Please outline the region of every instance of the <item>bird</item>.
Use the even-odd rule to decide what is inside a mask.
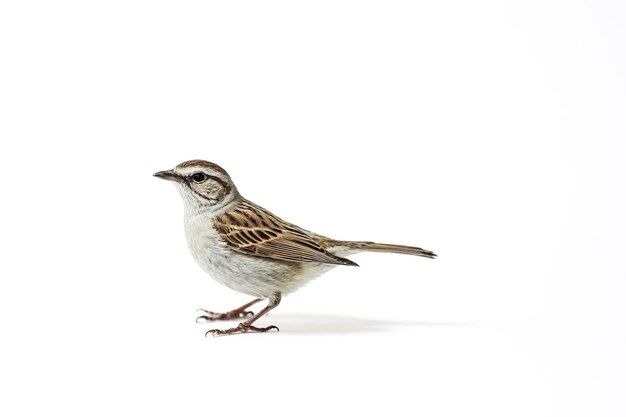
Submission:
[[[335,240],[307,230],[284,220],[242,196],[226,170],[214,163],[196,159],[182,162],[170,170],[156,172],[152,176],[175,183],[184,203],[184,225],[186,240],[191,254],[200,267],[218,282],[233,290],[254,297],[252,301],[231,311],[221,314],[199,308],[204,314],[198,317],[196,321],[210,322],[224,320],[246,319],[230,329],[211,329],[204,334],[217,336],[251,332],[266,332],[270,330],[279,330],[277,326],[258,327],[254,325],[257,320],[278,306],[283,296],[293,292],[313,279],[338,266],[359,266],[345,256],[361,252],[386,252],[432,258],[437,256],[434,252],[417,247],[361,241]],[[247,308],[267,299],[267,305],[255,314]]]

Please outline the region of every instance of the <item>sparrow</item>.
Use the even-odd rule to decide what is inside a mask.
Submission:
[[[246,304],[229,312],[221,313],[200,309],[204,314],[198,317],[196,321],[206,321],[246,319],[234,328],[209,330],[205,334],[222,335],[251,332],[266,332],[273,329],[279,330],[277,326],[257,327],[253,323],[279,305],[283,295],[289,294],[313,279],[338,266],[359,266],[345,256],[361,252],[385,252],[435,258],[434,252],[417,247],[361,241],[336,240],[314,233],[282,219],[260,206],[242,197],[227,171],[217,164],[202,160],[190,160],[181,163],[171,170],[156,172],[154,176],[174,183],[184,201],[184,226],[186,239],[190,252],[199,266],[215,280],[231,289],[256,298]],[[267,299],[267,305],[256,314],[247,310],[250,306]]]

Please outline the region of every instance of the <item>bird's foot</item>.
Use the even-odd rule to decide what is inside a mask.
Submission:
[[[230,335],[239,333],[256,332],[266,332],[273,329],[279,331],[278,326],[258,327],[253,326],[250,324],[246,324],[246,322],[242,322],[236,327],[228,329],[213,329],[206,332],[205,336],[211,334],[214,336],[226,335]]]
[[[238,319],[249,317],[254,315],[253,311],[248,311],[237,309],[229,312],[223,313],[217,313],[210,311],[202,309],[197,309],[205,314],[201,315],[196,318],[196,322],[200,323],[204,322],[217,321],[233,320]]]

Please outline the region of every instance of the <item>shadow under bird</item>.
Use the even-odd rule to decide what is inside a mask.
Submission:
[[[220,335],[249,332],[265,332],[272,329],[279,330],[277,326],[259,327],[252,326],[256,321],[279,304],[282,296],[294,291],[311,280],[339,265],[359,266],[354,262],[344,257],[359,252],[388,252],[432,258],[436,256],[433,252],[416,247],[360,241],[345,241],[332,239],[309,231],[281,219],[265,209],[242,197],[227,172],[216,164],[201,160],[190,160],[177,165],[174,169],[155,173],[156,177],[174,182],[184,201],[186,239],[192,255],[201,268],[220,283],[234,290],[257,298],[244,305],[226,313],[216,313],[206,310],[197,320],[211,321],[220,320],[247,319],[234,328],[209,330],[207,334]],[[268,300],[268,305],[255,314],[246,309],[263,300]]]

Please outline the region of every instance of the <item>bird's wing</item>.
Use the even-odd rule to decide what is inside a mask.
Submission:
[[[316,262],[330,264],[359,266],[356,263],[328,252],[313,238],[314,235],[290,223],[286,222],[264,209],[246,200],[242,200],[236,207],[225,213],[215,216],[213,225],[215,229],[233,250],[249,255],[286,261],[299,262]]]

